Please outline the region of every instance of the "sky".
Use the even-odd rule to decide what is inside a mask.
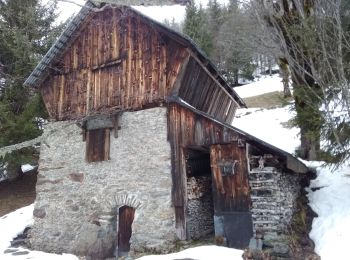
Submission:
[[[160,6],[148,7],[140,6],[134,7],[138,10],[143,13],[160,22],[164,21],[166,19],[170,21],[174,20],[179,23],[183,20],[185,13],[185,6],[175,5],[173,6]],[[59,21],[64,21],[71,16],[79,11],[81,7],[85,2],[85,0],[58,0],[59,13],[60,11]],[[203,6],[207,6],[208,0],[195,0],[196,4],[200,5],[200,2]],[[228,3],[228,0],[219,0],[219,2],[223,4]],[[43,0],[43,2],[47,2],[49,0]]]

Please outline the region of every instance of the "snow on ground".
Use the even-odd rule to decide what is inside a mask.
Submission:
[[[283,91],[283,85],[282,85],[280,76],[277,74],[278,75],[268,76],[264,77],[257,81],[249,84],[238,87],[233,88],[238,94],[241,98],[245,98],[255,96],[261,95],[267,93],[278,91]]]
[[[22,248],[14,249],[16,248],[10,248],[10,243],[17,235],[22,233],[26,227],[33,225],[33,214],[34,204],[21,208],[4,216],[0,217],[0,260],[21,260],[27,259],[44,260],[49,259],[56,260],[78,260],[78,258],[72,255],[65,254],[63,255],[50,254],[42,252],[36,251],[32,251]],[[6,249],[9,251],[13,251],[14,254],[10,253],[3,253]]]
[[[295,150],[300,144],[298,135],[299,133],[299,129],[295,127],[291,128],[287,128],[286,123],[294,116],[294,112],[292,112],[290,106],[285,106],[287,107],[272,109],[239,109],[236,114],[236,117],[233,121],[232,125],[254,136],[279,148],[293,154]]]
[[[163,260],[187,259],[210,260],[216,259],[225,260],[241,260],[242,258],[243,251],[241,250],[230,248],[212,245],[210,246],[201,246],[187,249],[183,251],[166,255],[155,255],[145,256],[137,259],[140,260]]]
[[[0,229],[1,233],[0,240],[0,255],[6,248],[10,246],[10,241],[23,231],[27,227],[32,225],[33,223],[32,213],[34,208],[34,204],[27,206],[19,209],[4,216],[0,217]]]
[[[36,167],[29,164],[25,164],[21,166],[21,170],[23,173],[34,170],[35,168]]]
[[[350,216],[350,166],[344,166],[336,171],[332,172],[330,167],[320,166],[317,169],[317,178],[311,182],[308,197],[310,201],[309,205],[319,216],[313,220],[312,229],[310,233],[310,238],[316,243],[315,251],[320,255],[322,260],[345,259],[350,259],[349,252]],[[322,188],[313,192],[310,188]]]

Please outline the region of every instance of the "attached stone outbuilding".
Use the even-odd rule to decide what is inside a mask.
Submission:
[[[191,40],[148,18],[129,7],[119,6],[88,1],[38,65],[27,80],[26,85],[39,88],[51,119],[45,130],[51,133],[41,146],[36,204],[34,212],[35,222],[31,232],[31,246],[35,249],[58,253],[71,253],[98,259],[150,251],[165,252],[173,248],[177,240],[198,239],[212,233],[227,246],[245,248],[256,229],[278,235],[283,233],[294,211],[294,199],[298,193],[298,176],[307,172],[307,168],[291,155],[256,138],[230,125],[233,119],[237,108],[246,106],[243,101],[218,73],[215,67]]]

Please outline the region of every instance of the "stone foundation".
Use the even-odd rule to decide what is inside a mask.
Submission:
[[[132,225],[131,248],[131,253],[150,250],[159,252],[168,251],[171,244],[175,239],[175,223],[174,210],[171,205],[171,158],[170,145],[167,141],[167,127],[166,108],[154,108],[135,112],[126,112],[121,115],[120,124],[121,128],[116,139],[111,133],[110,144],[110,160],[101,162],[87,163],[85,159],[86,144],[83,140],[80,128],[73,122],[62,122],[50,123],[45,131],[54,131],[42,144],[40,155],[38,180],[36,188],[37,194],[34,215],[35,222],[30,235],[30,242],[33,249],[57,253],[72,253],[78,255],[88,255],[94,259],[101,259],[112,256],[117,244],[117,233],[118,209],[125,205],[135,208],[135,218]]]

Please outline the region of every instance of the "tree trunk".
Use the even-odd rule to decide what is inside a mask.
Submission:
[[[234,83],[233,81],[234,85],[234,86],[238,86],[239,84],[239,70],[238,69],[234,69],[233,73],[234,75]]]
[[[293,82],[294,86],[294,92],[295,108],[297,113],[296,118],[297,123],[300,128],[300,139],[301,143],[300,152],[299,156],[303,159],[310,160],[317,160],[319,155],[320,147],[320,133],[322,125],[322,116],[319,110],[319,103],[315,99],[311,101],[310,100],[313,96],[306,92],[310,89],[306,86],[298,85]]]
[[[284,98],[287,98],[292,96],[289,86],[289,79],[287,78],[288,79],[283,78],[282,83],[283,81],[283,88]]]
[[[262,55],[259,55],[260,65],[260,73],[263,74],[265,73],[265,71],[263,59]]]
[[[280,70],[280,74],[282,77],[283,86],[284,98],[290,97],[292,96],[291,93],[289,86],[289,77],[290,75],[287,60],[283,58],[279,58],[278,61],[279,68]]]
[[[311,161],[318,160],[318,156],[320,148],[320,141],[319,137],[317,138],[310,138],[307,133],[308,133],[308,129],[302,129],[302,127],[300,127],[300,142],[301,140],[300,152],[299,156],[303,159],[309,160]]]
[[[269,76],[272,76],[272,61],[270,57],[267,57],[268,67],[269,72]]]

